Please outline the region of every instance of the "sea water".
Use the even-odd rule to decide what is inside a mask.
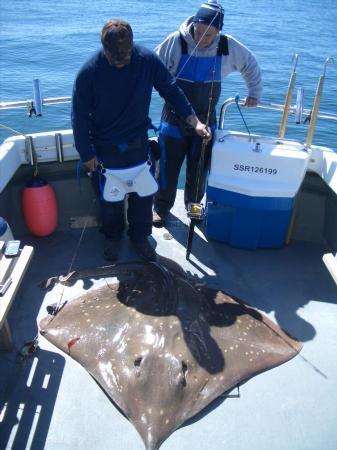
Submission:
[[[71,95],[74,78],[81,65],[100,45],[100,32],[103,25],[108,19],[116,17],[128,20],[133,27],[135,40],[140,44],[152,49],[170,33],[176,30],[185,19],[196,12],[202,2],[193,0],[171,0],[163,2],[154,0],[97,0],[93,1],[83,0],[39,0],[34,2],[26,0],[0,0],[1,9],[0,16],[0,101],[15,101],[31,99],[33,79],[39,78],[43,98]],[[290,76],[293,69],[292,57],[296,52],[299,56],[296,87],[302,86],[304,90],[304,108],[312,108],[319,76],[323,73],[326,57],[334,57],[335,63],[327,66],[324,89],[319,110],[337,113],[337,0],[227,0],[222,4],[225,8],[224,32],[233,36],[253,51],[261,67],[264,87],[262,101],[267,102],[284,103]],[[0,124],[24,133],[70,128],[70,104],[44,107],[42,117],[28,117],[25,109],[0,111]],[[250,132],[276,135],[280,122],[280,113],[245,108],[244,113]],[[329,146],[337,150],[337,123],[318,120],[313,143]],[[227,98],[239,94],[243,99],[248,91],[239,73],[233,73],[224,80],[220,105]],[[226,115],[226,129],[246,131],[237,109],[233,105]],[[285,137],[305,139],[309,125],[295,125],[294,116],[290,116]],[[158,126],[163,100],[154,92],[150,113],[153,123]],[[0,127],[0,141],[15,133]],[[296,88],[292,104],[296,101]]]

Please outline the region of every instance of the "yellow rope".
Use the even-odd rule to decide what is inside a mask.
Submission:
[[[6,125],[0,123],[0,127],[1,127],[8,130],[13,132],[19,135],[22,135],[26,137],[26,135],[25,134],[14,129]]]

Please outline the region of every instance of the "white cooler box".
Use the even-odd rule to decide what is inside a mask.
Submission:
[[[208,238],[214,239],[225,242],[235,247],[251,249],[262,248],[277,248],[283,246],[294,206],[294,200],[305,175],[310,156],[307,148],[298,142],[283,139],[279,140],[261,136],[227,132],[218,129],[215,134],[210,171],[207,189],[207,210],[206,233]]]

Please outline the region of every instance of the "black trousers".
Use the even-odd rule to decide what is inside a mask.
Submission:
[[[159,189],[154,198],[154,208],[158,213],[163,214],[168,213],[174,204],[176,196],[179,174],[186,156],[186,177],[184,193],[185,208],[191,202],[200,202],[205,192],[206,180],[210,162],[212,143],[208,143],[206,148],[204,161],[199,178],[198,176],[198,169],[202,144],[202,139],[198,136],[184,136],[179,138],[166,135],[160,133],[159,142],[161,150],[161,155],[157,177]]]
[[[127,206],[128,234],[131,240],[138,242],[144,241],[152,232],[152,215],[153,195],[141,197],[136,193],[129,193],[127,200]],[[103,163],[106,168],[125,168],[134,166],[146,161],[149,153],[149,147],[147,135],[128,144],[125,144],[122,149],[114,147],[107,149],[98,149],[98,159]],[[107,202],[102,198],[101,189],[101,179],[102,175],[97,171],[92,174],[93,186],[100,201],[101,219],[101,230],[108,239],[120,240],[125,228],[125,202]]]

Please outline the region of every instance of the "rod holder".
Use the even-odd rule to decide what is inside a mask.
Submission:
[[[295,112],[295,122],[296,124],[300,124],[302,123],[303,109],[303,103],[304,91],[303,87],[299,87],[297,91],[296,107]]]
[[[26,136],[25,138],[25,142],[26,156],[31,166],[34,166],[35,162],[34,153],[34,147],[33,140],[32,136]]]
[[[57,158],[60,163],[64,162],[63,146],[62,137],[61,133],[56,133],[55,135],[55,139],[57,154]]]
[[[33,82],[33,91],[34,107],[36,116],[42,116],[42,99],[40,87],[40,83],[39,79],[34,79]]]
[[[280,138],[284,138],[290,106],[292,98],[295,83],[296,79],[296,71],[298,59],[298,54],[294,54],[292,60],[293,63],[294,61],[294,65],[293,69],[289,82],[286,98],[283,110],[283,112],[279,129],[278,137]]]
[[[324,83],[326,72],[326,67],[329,62],[334,64],[334,61],[332,57],[328,57],[325,61],[324,68],[323,72],[319,79],[314,100],[312,111],[310,124],[308,132],[306,141],[306,145],[307,147],[311,147],[313,137],[316,125],[316,123],[318,115],[320,100],[322,95]]]

